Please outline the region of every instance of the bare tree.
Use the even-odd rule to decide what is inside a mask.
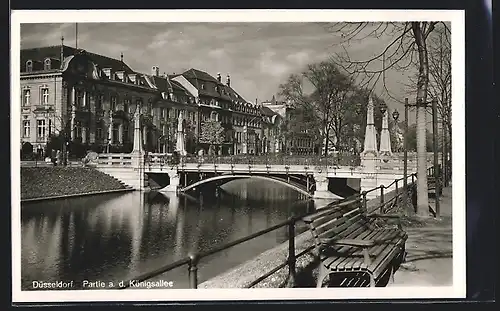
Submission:
[[[429,83],[429,57],[428,42],[429,36],[434,30],[438,22],[404,22],[400,23],[388,22],[371,23],[366,22],[362,23],[336,23],[327,25],[325,29],[340,36],[340,42],[343,52],[337,53],[335,59],[341,60],[337,63],[366,87],[372,90],[382,79],[382,84],[386,93],[394,99],[386,85],[385,73],[390,69],[405,70],[411,67],[415,60],[418,65],[418,73],[416,93],[417,115],[417,214],[424,216],[428,216],[428,198],[426,152],[426,110],[425,105],[427,98]],[[352,58],[347,48],[352,42],[369,41],[383,42],[383,48],[373,56],[360,60]]]
[[[346,100],[350,92],[353,92],[353,82],[351,78],[339,70],[339,69],[331,60],[318,63],[308,65],[307,69],[300,75],[293,74],[288,79],[286,83],[280,85],[280,89],[279,94],[288,101],[305,109],[315,112],[318,122],[319,129],[323,137],[324,146],[323,144],[324,155],[328,155],[329,144],[334,143],[337,147],[342,145],[342,136],[343,130],[346,125],[344,118],[346,111],[350,108]],[[315,88],[311,94],[304,94],[304,84],[305,80]],[[334,137],[333,141],[331,140],[332,133]]]

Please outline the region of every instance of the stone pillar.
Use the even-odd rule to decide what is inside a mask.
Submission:
[[[158,191],[162,192],[177,192],[179,185],[180,177],[176,169],[172,170],[168,170],[167,172],[169,176],[169,185]]]
[[[379,152],[383,154],[390,155],[392,154],[391,148],[390,135],[388,125],[388,111],[385,111],[382,121],[382,126],[380,144]]]
[[[86,137],[87,139],[87,126],[84,124],[82,124],[82,143],[85,144],[87,140]]]
[[[123,123],[120,123],[119,126],[119,143],[122,144],[123,144]]]
[[[45,121],[44,128],[45,126],[45,133],[44,138],[47,144],[49,140],[49,122],[50,118],[46,118]]]
[[[108,135],[108,140],[109,144],[113,144],[114,143],[113,138],[113,120],[112,111],[109,111],[110,118],[109,118]]]
[[[140,122],[140,118],[139,109],[136,109],[134,116],[134,129],[133,140],[134,138],[133,147],[133,153],[142,153],[143,151],[142,144],[142,140]]]
[[[367,107],[367,121],[365,134],[364,147],[362,154],[363,155],[370,153],[375,156],[377,155],[376,136],[376,131],[374,121],[374,104],[370,95],[369,100]]]
[[[247,154],[248,152],[248,130],[246,124],[243,129],[243,137],[242,146],[243,148],[242,152],[243,154]]]
[[[147,143],[147,127],[145,126],[144,125],[142,133],[143,135],[143,144],[146,145]]]
[[[316,185],[316,187],[315,191],[313,195],[314,198],[323,199],[341,199],[341,197],[337,195],[336,195],[328,190],[329,183],[329,179],[327,173],[319,173],[317,172],[313,174]]]

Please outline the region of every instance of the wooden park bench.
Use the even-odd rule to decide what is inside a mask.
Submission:
[[[368,213],[362,203],[362,198],[355,198],[321,210],[313,214],[304,217],[303,221],[308,225],[313,235],[315,243],[315,249],[320,261],[320,265],[317,283],[317,287],[321,287],[326,276],[351,276],[355,282],[368,284],[368,279],[370,286],[376,286],[383,277],[390,273],[390,279],[393,280],[393,274],[405,257],[405,245],[408,234],[402,230],[399,215]],[[396,226],[390,227],[387,219],[396,219]]]

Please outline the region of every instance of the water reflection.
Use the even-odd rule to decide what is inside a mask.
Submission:
[[[83,280],[113,282],[127,279],[185,257],[191,252],[201,252],[251,234],[285,220],[291,215],[304,213],[314,207],[302,196],[290,189],[270,183],[238,180],[227,184],[218,193],[193,193],[186,195],[153,192],[145,193],[138,192],[23,204],[21,233],[22,239],[22,286],[24,290],[32,290],[32,281],[74,281],[75,289],[79,289]],[[199,280],[203,281],[237,265],[286,240],[288,230],[284,228],[223,252],[212,256],[200,262]],[[187,287],[187,267],[169,273],[160,278],[174,281],[177,288]]]

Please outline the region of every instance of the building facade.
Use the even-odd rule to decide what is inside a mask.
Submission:
[[[279,152],[280,152],[290,155],[310,155],[315,153],[318,147],[316,144],[316,135],[307,126],[303,124],[301,112],[294,108],[293,104],[282,101],[277,101],[274,95],[271,100],[262,102],[263,109],[269,110],[276,115],[279,116],[278,123],[274,126],[274,130],[278,138]],[[268,111],[267,114],[271,114]]]
[[[159,68],[153,66],[153,73],[149,75],[136,72],[123,62],[123,55],[119,60],[62,45],[21,50],[21,146],[29,146],[40,156],[44,155],[51,136],[59,136],[63,142],[60,147],[74,154],[90,149],[99,152],[130,152],[132,147],[133,124],[132,117],[136,109],[140,109],[145,150],[170,152],[167,135],[175,118],[183,111],[183,115],[195,123],[187,122],[186,128],[196,128],[197,108],[193,98],[180,84],[169,81],[167,77],[161,77],[158,73]],[[60,149],[57,143],[53,148]]]
[[[159,66],[153,66],[148,74],[136,72],[125,63],[122,55],[117,59],[66,46],[61,41],[61,45],[21,50],[21,150],[31,150],[41,157],[54,149],[66,151],[75,156],[82,156],[89,149],[98,152],[131,152],[133,145],[133,116],[137,108],[140,112],[144,149],[150,152],[170,153],[175,151],[178,125],[181,119],[187,154],[196,154],[200,149],[220,155],[256,154],[284,152],[290,150],[298,151],[302,143],[307,145],[307,140],[296,137],[291,141],[287,141],[282,130],[291,116],[289,107],[274,100],[263,106],[246,100],[232,88],[230,75],[223,80],[219,72],[215,77],[203,71],[192,68],[180,74],[160,74]],[[222,144],[211,148],[211,144],[199,140],[207,120],[214,120],[223,127]]]
[[[198,133],[202,133],[205,122],[210,119],[221,123],[224,130],[223,134],[224,136],[223,143],[212,152],[219,155],[255,154],[261,134],[261,115],[257,106],[248,102],[239,95],[231,86],[230,76],[227,75],[225,84],[219,72],[216,78],[203,71],[192,68],[179,75],[172,75],[171,80],[176,81],[186,89],[194,96],[194,100],[198,106],[198,114],[199,118],[198,127]],[[202,141],[198,140],[198,148],[202,149],[206,152],[210,152],[210,144]]]

